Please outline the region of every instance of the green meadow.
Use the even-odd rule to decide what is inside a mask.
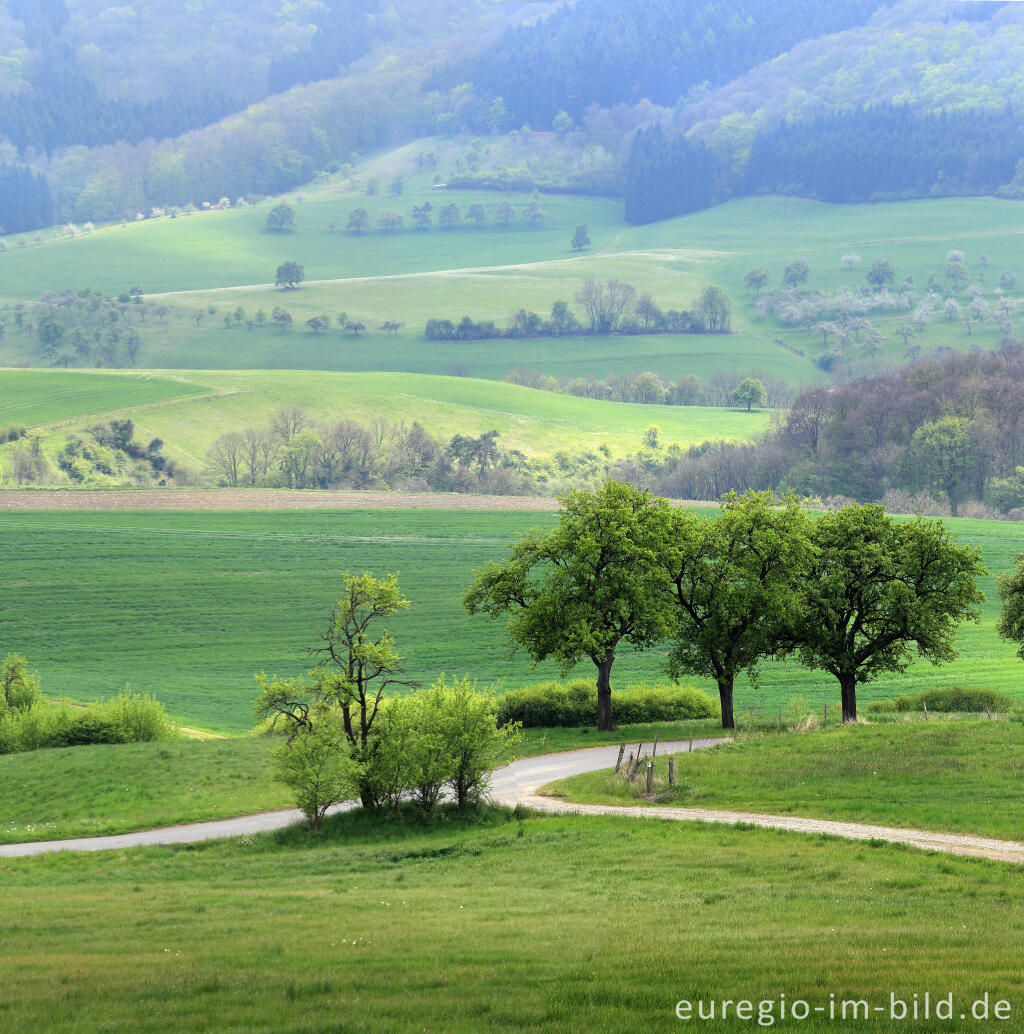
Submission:
[[[702,407],[644,406],[597,401],[483,380],[394,373],[316,373],[301,371],[188,372],[160,379],[147,374],[0,370],[0,426],[59,424],[130,412],[140,438],[161,437],[170,453],[199,468],[212,442],[223,433],[268,425],[278,407],[299,405],[317,420],[353,419],[367,426],[382,417],[394,422],[418,422],[434,435],[473,434],[499,430],[502,447],[520,449],[529,455],[550,456],[560,450],[596,449],[604,444],[614,455],[639,450],[644,431],[654,423],[661,429],[663,443],[685,446],[710,439],[750,439],[768,427],[771,412]]]
[[[676,1002],[767,1001],[780,1028],[832,1032],[840,1022],[827,1017],[831,994],[888,1010],[890,997],[953,996],[957,1016],[988,993],[990,1018],[996,1001],[1008,1000],[1015,1018],[1024,997],[1019,961],[1024,945],[1018,908],[1022,874],[1015,867],[878,845],[750,829],[584,817],[543,818],[495,810],[462,821],[445,812],[428,824],[351,813],[331,820],[318,840],[299,830],[177,849],[150,849],[5,861],[0,897],[5,920],[4,1029],[91,1034],[100,1030],[137,1034],[419,1031],[569,1034],[680,1030]],[[848,1021],[851,1030],[978,1031],[975,1020],[889,1022],[886,1015],[877,1021]],[[717,1033],[752,1027],[717,1007],[716,1020],[699,1026]],[[808,1003],[809,1019],[780,1021],[781,998]],[[990,1019],[992,1030],[1012,1028]]]
[[[532,527],[552,527],[555,513],[411,511],[358,511],[196,513],[0,512],[0,553],[5,557],[0,592],[3,650],[17,650],[30,658],[50,696],[86,700],[115,693],[122,686],[156,694],[175,718],[194,727],[238,733],[251,726],[256,671],[292,676],[311,664],[307,652],[328,612],[344,571],[400,572],[400,583],[414,606],[392,623],[411,678],[428,684],[442,672],[472,677],[482,687],[514,687],[558,675],[551,663],[532,670],[524,657],[508,658],[502,624],[464,614],[460,598],[475,569],[506,555],[509,542]],[[918,663],[904,675],[889,676],[860,690],[861,701],[958,683],[997,689],[1021,700],[1022,662],[994,630],[998,607],[994,576],[1008,567],[1023,541],[1019,523],[948,520],[961,541],[982,547],[990,575],[981,582],[987,597],[981,625],[965,624],[958,637],[959,660],[939,667]],[[737,682],[737,712],[768,715],[799,695],[811,711],[838,704],[838,687],[831,677],[789,664],[765,663],[758,686]],[[662,680],[662,656],[656,651],[640,655],[622,653],[613,672],[614,684]]]

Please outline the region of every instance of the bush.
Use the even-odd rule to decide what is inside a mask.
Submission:
[[[526,728],[577,727],[594,724],[597,713],[597,691],[595,683],[585,679],[576,679],[565,684],[550,682],[508,692],[496,699],[497,719],[499,723],[519,722]],[[614,720],[619,724],[633,724],[653,722],[713,718],[719,715],[717,703],[707,694],[689,687],[629,687],[626,691],[613,693],[612,703]]]
[[[866,709],[868,713],[892,713],[922,712],[926,704],[930,712],[941,713],[962,712],[979,713],[987,709],[993,712],[1008,712],[1013,704],[1008,696],[990,689],[953,686],[945,688],[935,688],[915,694],[903,694],[895,698],[870,702]]]
[[[124,691],[116,698],[80,708],[69,705],[52,705],[37,695],[22,707],[12,707],[0,713],[0,754],[25,752],[45,748],[59,748],[84,745],[158,741],[170,738],[175,732],[161,704],[153,698]]]

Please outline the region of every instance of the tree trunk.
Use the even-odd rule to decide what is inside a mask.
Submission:
[[[856,682],[855,675],[851,673],[843,673],[839,678],[841,689],[842,714],[843,722],[857,721],[856,690]]]
[[[719,677],[717,681],[720,695],[722,718],[722,728],[727,729],[735,729],[735,722],[733,710],[733,683],[735,678],[731,675]]]
[[[597,682],[598,698],[598,720],[597,725],[598,731],[609,731],[613,729],[610,675],[614,659],[614,653],[610,652],[597,666],[598,670]]]

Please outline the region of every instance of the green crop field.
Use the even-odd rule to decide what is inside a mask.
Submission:
[[[490,811],[463,823],[444,814],[431,825],[352,814],[327,822],[328,834],[317,841],[300,830],[174,850],[152,849],[5,861],[0,901],[6,915],[4,1029],[89,1034],[102,1030],[152,1034],[251,1032],[404,1032],[588,1034],[592,1032],[678,1031],[677,1001],[732,1002],[729,1018],[699,1025],[718,1034],[756,1025],[734,1019],[736,1000],[767,1002],[781,1030],[833,1031],[844,1024],[827,1016],[831,994],[888,1010],[890,999],[953,995],[957,1016],[988,994],[989,1016],[998,1001],[1009,1000],[1015,1020],[1024,992],[1018,870],[1004,864],[769,831],[587,817],[540,818]],[[1012,1025],[909,1020],[888,1025],[847,1019],[850,1030],[1010,1030]],[[808,1020],[779,1020],[781,999],[808,1002]]]
[[[200,728],[236,732],[251,727],[255,671],[292,675],[311,663],[305,653],[326,616],[344,570],[396,571],[413,607],[392,624],[411,677],[429,683],[441,672],[470,676],[483,687],[520,685],[558,674],[550,663],[531,671],[525,658],[507,659],[501,623],[466,616],[459,601],[474,569],[506,554],[508,543],[532,526],[551,527],[557,518],[552,512],[326,511],[322,512],[159,513],[46,512],[0,514],[0,554],[5,557],[0,593],[1,649],[23,652],[41,673],[48,694],[84,700],[115,693],[121,686],[157,694],[175,718]],[[948,521],[962,541],[982,547],[991,574],[982,583],[987,596],[982,623],[961,629],[958,661],[938,667],[919,663],[905,675],[887,677],[862,689],[861,701],[934,686],[958,684],[996,688],[1022,700],[1023,665],[993,629],[998,607],[994,578],[1022,547],[1022,526],[1013,522]],[[798,694],[813,709],[838,702],[838,687],[830,677],[794,665],[768,664],[756,689],[743,680],[737,682],[737,711],[772,712]],[[660,679],[662,659],[656,651],[641,656],[622,653],[612,678],[619,683]]]
[[[209,389],[180,379],[164,378],[148,375],[93,373],[74,371],[32,371],[0,370],[0,427],[14,426],[29,427],[130,409],[202,393]]]

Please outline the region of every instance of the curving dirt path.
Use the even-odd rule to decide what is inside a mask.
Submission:
[[[614,767],[619,748],[614,745],[517,760],[495,771],[492,782],[492,799],[511,808],[517,805],[550,814],[610,815],[632,818],[744,825],[814,835],[822,834],[858,841],[879,841],[969,857],[1024,864],[1024,843],[967,835],[959,835],[845,822],[712,809],[646,806],[612,806],[573,804],[537,794],[544,785],[567,777]],[[269,832],[302,822],[302,814],[294,809],[228,819],[97,838],[0,845],[0,857],[21,857],[61,851],[105,851],[145,846],[176,845]],[[674,741],[658,745],[660,753],[678,753],[687,749],[689,741]],[[693,749],[706,749],[720,743],[721,739],[693,740]],[[334,813],[355,808],[355,802],[346,802],[330,810]]]

